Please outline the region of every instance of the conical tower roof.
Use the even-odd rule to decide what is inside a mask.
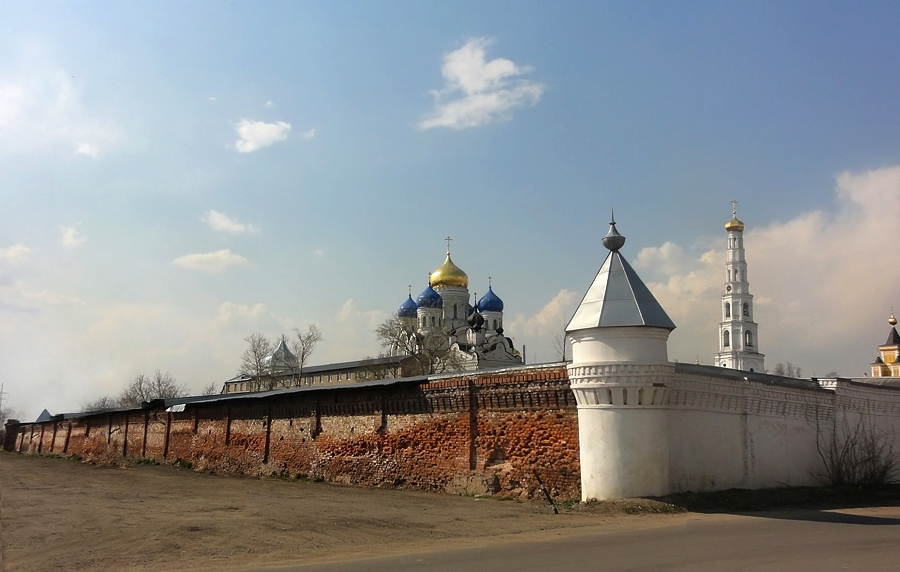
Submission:
[[[617,233],[614,219],[602,244],[611,250],[571,320],[566,328],[566,332],[601,327],[613,327],[640,326],[662,328],[672,330],[676,327],[665,311],[633,269],[619,252],[625,241],[625,237]]]

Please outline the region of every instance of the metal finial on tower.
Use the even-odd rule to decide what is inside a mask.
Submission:
[[[603,246],[612,251],[617,251],[625,244],[625,237],[619,234],[616,228],[616,224],[614,218],[614,212],[611,212],[611,219],[609,231],[602,241]]]
[[[408,287],[408,291],[410,298],[411,296],[411,284],[409,284]]]
[[[432,285],[432,272],[429,272],[428,275],[428,284],[430,288]]]
[[[491,276],[487,277],[489,278],[489,290],[492,286],[492,278]]]
[[[449,256],[450,252],[450,244],[452,240],[453,239],[449,236],[448,235],[445,239],[447,243],[447,253]]]
[[[891,326],[895,326],[898,322],[893,312],[893,308],[891,306],[891,314],[889,319],[888,322]]]
[[[733,217],[736,217],[736,206],[738,201],[736,199],[732,199],[731,204],[732,202],[732,211]]]

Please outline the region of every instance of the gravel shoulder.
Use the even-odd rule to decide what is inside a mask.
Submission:
[[[698,515],[685,514],[641,515],[608,514],[582,507],[564,508],[555,516],[546,504],[459,497],[406,490],[370,489],[328,484],[202,474],[172,466],[101,467],[63,459],[4,453],[0,455],[0,526],[3,570],[225,570],[259,566],[337,561],[442,549],[552,538],[571,533],[627,531],[676,525]]]

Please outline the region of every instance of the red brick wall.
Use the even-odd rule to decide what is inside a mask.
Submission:
[[[104,463],[150,458],[163,462],[190,461],[196,469],[230,474],[303,476],[366,486],[390,486],[474,494],[490,489],[500,495],[527,498],[537,493],[536,471],[557,499],[580,498],[577,413],[564,366],[545,366],[458,375],[429,382],[407,382],[375,387],[347,386],[301,391],[260,398],[252,397],[187,405],[186,412],[173,413],[157,410],[104,414],[71,420],[8,426],[5,449],[31,453],[78,455]]]

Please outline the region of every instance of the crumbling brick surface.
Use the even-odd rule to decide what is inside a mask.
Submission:
[[[269,475],[310,478],[368,486],[404,487],[461,494],[493,494],[527,499],[538,493],[536,473],[559,500],[580,497],[577,413],[564,366],[451,375],[436,381],[365,387],[344,386],[265,397],[189,404],[185,411],[141,410],[100,414],[64,421],[24,424],[8,427],[5,448],[26,453],[77,455],[96,462],[119,463],[145,458],[171,463],[190,462],[195,469],[228,474]]]

